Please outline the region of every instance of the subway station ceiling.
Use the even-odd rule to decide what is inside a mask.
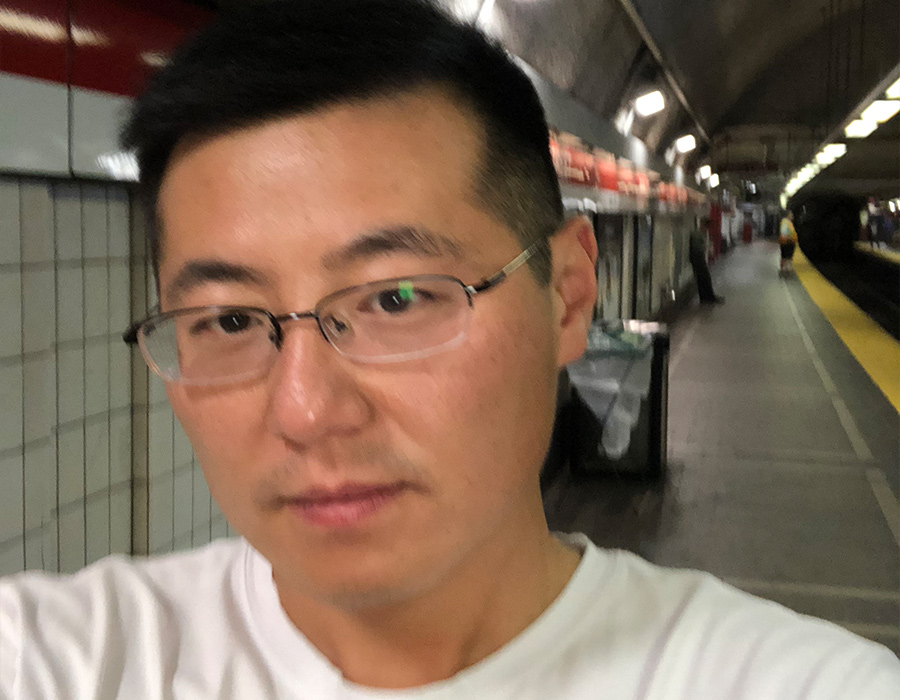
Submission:
[[[753,182],[773,196],[782,190],[787,175],[811,161],[819,147],[834,134],[870,93],[900,66],[900,0],[577,0],[497,0],[486,10],[480,4],[482,26],[546,77],[605,118],[613,120],[641,93],[658,87],[666,96],[668,107],[659,114],[635,120],[631,129],[653,150],[663,153],[681,133],[695,133],[699,146],[684,163],[690,170],[706,162],[733,184]],[[847,156],[823,172],[806,187],[826,191],[833,188],[857,196],[900,196],[900,144],[897,117],[863,141],[850,142]]]
[[[838,128],[900,65],[900,0],[521,0],[434,0],[463,19],[473,21],[552,82],[605,119],[614,121],[626,114],[636,97],[654,88],[663,91],[668,107],[654,116],[634,119],[630,131],[662,155],[680,134],[694,133],[699,147],[683,160],[689,172],[707,162],[728,182],[739,185],[753,181],[761,191],[777,196],[793,171],[811,161],[821,144],[842,134]],[[900,196],[900,143],[897,123],[888,123],[867,139],[849,143],[848,155],[815,178],[807,187],[840,190],[855,196]],[[242,4],[251,0],[204,0],[220,6]]]

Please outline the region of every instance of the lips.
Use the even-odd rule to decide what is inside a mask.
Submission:
[[[402,482],[387,484],[346,484],[334,489],[315,489],[305,492],[297,497],[285,500],[287,507],[306,521],[312,524],[329,528],[339,528],[359,525],[398,499],[410,487]]]

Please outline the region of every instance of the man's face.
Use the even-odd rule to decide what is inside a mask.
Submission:
[[[341,357],[309,321],[287,323],[284,344],[270,373],[255,382],[215,387],[167,386],[170,400],[197,453],[213,495],[233,526],[273,564],[276,579],[310,595],[333,600],[345,595],[401,595],[426,587],[480,546],[497,539],[510,539],[541,516],[537,477],[551,429],[558,363],[574,358],[559,356],[558,304],[524,267],[493,291],[476,297],[467,338],[455,348],[423,359],[389,364],[364,364]],[[451,274],[470,284],[497,271],[522,250],[512,233],[476,203],[472,184],[481,148],[475,123],[440,93],[428,91],[401,97],[343,105],[246,129],[180,150],[168,169],[159,198],[163,237],[160,279],[162,310],[215,304],[263,307],[277,314],[311,309],[326,294],[345,287],[385,278],[430,273]],[[426,231],[449,242],[428,253],[385,242],[378,231],[403,228]],[[170,288],[189,263],[203,260],[241,267],[248,275],[195,276],[178,294]],[[335,504],[350,497],[346,510]]]

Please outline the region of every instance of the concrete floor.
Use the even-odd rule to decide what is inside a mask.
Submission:
[[[584,532],[600,545],[633,550],[656,564],[707,570],[745,590],[805,613],[830,620],[886,645],[900,655],[900,523],[888,524],[900,511],[900,424],[897,413],[847,350],[798,280],[778,278],[776,246],[762,242],[733,250],[713,268],[717,292],[728,298],[724,306],[689,308],[672,328],[669,398],[669,466],[664,482],[648,483],[611,476],[559,480],[547,494],[546,505],[552,530]]]

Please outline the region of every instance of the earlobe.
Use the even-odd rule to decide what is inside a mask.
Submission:
[[[586,346],[588,329],[592,320],[597,290],[596,270],[597,244],[592,225],[586,217],[580,216],[569,220],[551,240],[553,260],[553,276],[552,283],[558,307],[558,324],[557,365],[562,366],[580,357]]]

